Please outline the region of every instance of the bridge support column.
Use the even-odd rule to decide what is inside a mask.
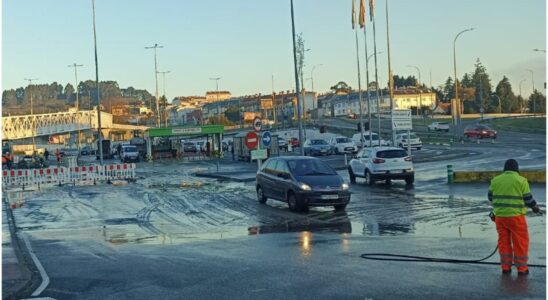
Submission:
[[[149,137],[147,137],[146,140],[147,153],[147,157],[146,159],[150,162],[152,162],[152,139]]]

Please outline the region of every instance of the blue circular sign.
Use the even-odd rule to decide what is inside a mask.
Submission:
[[[264,131],[261,136],[262,145],[267,148],[269,148],[271,146],[272,142],[272,137],[270,132],[268,131]]]

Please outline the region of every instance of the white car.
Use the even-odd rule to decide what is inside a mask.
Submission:
[[[132,145],[122,145],[121,149],[120,158],[121,162],[125,162],[132,161],[136,162],[140,161],[139,152],[136,146]]]
[[[370,146],[369,133],[368,131],[364,133],[364,137],[363,141],[361,138],[361,133],[357,133],[353,135],[352,139],[359,148],[368,147]],[[390,142],[381,138],[380,139],[378,134],[372,132],[371,135],[371,146],[390,146]]]
[[[396,144],[398,147],[407,149],[410,143],[410,148],[415,148],[419,151],[422,147],[422,142],[418,136],[414,133],[410,132],[410,139],[407,134],[408,133],[398,133],[396,136]]]
[[[328,142],[331,146],[335,154],[344,153],[355,153],[359,150],[355,142],[351,139],[347,137],[341,136],[337,136],[339,137],[332,137]]]
[[[449,132],[450,126],[449,128],[449,123],[445,122],[434,122],[429,125],[428,126],[428,131],[442,131]]]
[[[412,159],[404,149],[393,147],[373,147],[371,148],[365,148],[359,151],[355,158],[349,162],[348,170],[351,183],[356,183],[356,177],[363,177],[367,185],[373,185],[378,180],[386,180],[387,183],[393,180],[404,180],[409,185],[414,183],[414,169]]]

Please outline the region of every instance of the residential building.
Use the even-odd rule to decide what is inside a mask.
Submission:
[[[401,89],[396,89],[394,92],[394,107],[398,109],[415,109],[421,106],[425,109],[433,110],[436,106],[436,94],[429,90],[423,90],[419,92],[419,90],[415,88],[405,88]]]
[[[231,93],[228,91],[209,91],[207,92],[206,93],[206,102],[212,103],[211,102],[223,101],[228,99],[231,98]]]

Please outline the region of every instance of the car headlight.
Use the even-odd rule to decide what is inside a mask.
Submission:
[[[341,189],[344,190],[348,190],[349,189],[349,185],[347,183],[343,183],[341,186]]]
[[[300,190],[309,191],[311,190],[311,187],[308,185],[304,183],[300,183],[299,186],[302,189]]]

